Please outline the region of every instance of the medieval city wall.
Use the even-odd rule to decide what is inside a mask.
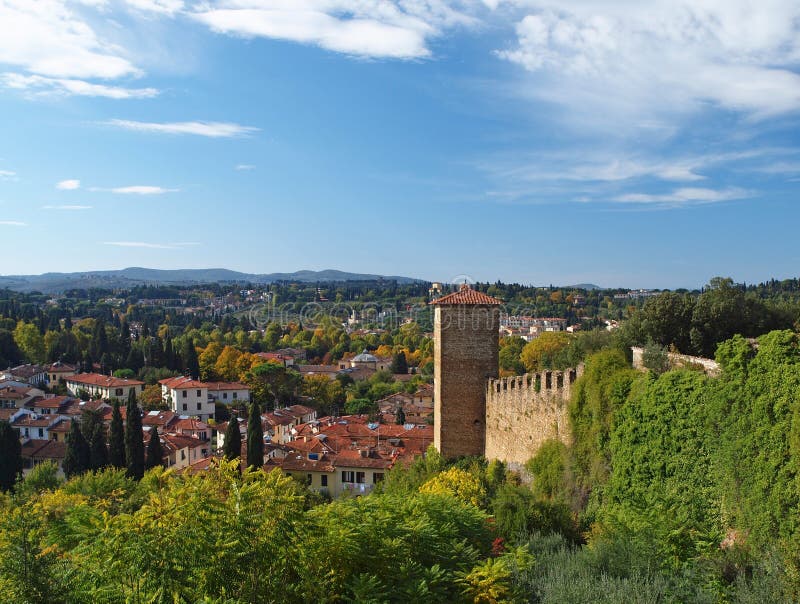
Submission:
[[[568,415],[569,402],[573,383],[583,374],[583,364],[577,368],[564,371],[551,371],[489,380],[487,385],[485,455],[489,459],[499,459],[512,464],[523,464],[534,455],[544,441],[555,438],[567,444],[571,443]]]

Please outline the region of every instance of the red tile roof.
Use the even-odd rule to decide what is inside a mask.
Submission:
[[[176,377],[168,378],[160,380],[159,383],[166,386],[170,389],[187,388],[187,389],[196,388],[202,389],[209,386],[205,383],[186,376],[178,376]]]
[[[82,373],[66,378],[66,381],[106,388],[113,388],[131,386],[138,386],[146,384],[138,380],[117,378],[95,373]]]
[[[462,284],[460,290],[433,301],[430,304],[437,305],[502,305],[502,301],[470,288],[467,284]]]
[[[204,385],[207,386],[210,391],[231,390],[249,390],[249,386],[245,384],[238,382],[209,382]]]

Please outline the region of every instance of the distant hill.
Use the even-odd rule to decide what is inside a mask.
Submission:
[[[249,274],[220,268],[204,269],[185,269],[167,270],[131,267],[119,270],[114,270],[68,273],[47,273],[39,275],[18,275],[0,276],[0,287],[22,292],[39,291],[46,293],[58,293],[69,289],[97,287],[102,288],[124,288],[144,284],[187,285],[207,283],[243,283],[266,284],[278,281],[313,282],[336,282],[376,280],[393,281],[403,284],[414,283],[423,281],[407,277],[352,273],[331,269],[319,271],[303,270],[291,273]]]

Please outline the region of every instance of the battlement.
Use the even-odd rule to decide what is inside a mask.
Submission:
[[[486,387],[486,429],[485,456],[490,459],[499,459],[513,463],[523,463],[532,457],[545,440],[557,438],[569,445],[571,441],[568,419],[568,409],[572,385],[583,373],[583,364],[576,368],[560,371],[549,371],[488,380]]]

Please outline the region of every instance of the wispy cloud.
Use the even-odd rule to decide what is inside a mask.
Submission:
[[[56,184],[56,188],[60,190],[75,190],[80,188],[80,180],[76,179],[68,179],[60,181]]]
[[[0,180],[6,180],[15,179],[16,177],[16,172],[7,170],[0,170]]]
[[[13,89],[30,91],[35,94],[46,95],[67,95],[101,97],[116,99],[134,99],[151,98],[158,95],[159,91],[154,88],[131,88],[92,83],[84,80],[76,79],[53,78],[36,75],[27,76],[19,73],[4,73],[0,78],[0,82],[7,87]]]
[[[232,138],[246,136],[258,132],[259,128],[228,122],[210,122],[200,121],[178,122],[158,123],[116,119],[113,119],[103,123],[113,126],[134,131],[167,134],[185,134],[216,138]]]
[[[191,16],[216,32],[245,37],[261,37],[284,40],[313,45],[335,52],[362,57],[376,58],[415,59],[424,58],[432,55],[427,43],[452,27],[477,25],[478,21],[473,13],[481,11],[482,6],[436,0],[421,2],[394,1],[372,2],[353,2],[349,0],[304,0],[300,2],[279,2],[265,3],[258,0],[223,0],[214,4],[203,5]]]
[[[234,167],[235,170],[240,171],[247,171],[254,170],[256,166],[251,164],[239,164]]]
[[[76,211],[92,209],[92,206],[86,205],[46,205],[42,207],[42,209],[51,210]]]
[[[168,16],[172,16],[183,10],[184,4],[182,0],[126,0],[127,4],[132,7],[142,11],[155,13]]]
[[[642,193],[631,193],[614,197],[613,201],[620,203],[635,204],[654,204],[665,207],[681,207],[696,205],[716,203],[751,197],[753,193],[746,190],[734,187],[720,190],[705,188],[686,187],[677,189],[671,192],[662,194]]]
[[[770,0],[756,4],[746,0],[708,3],[689,0],[632,4],[625,0],[609,0],[602,2],[562,2],[558,0],[538,0],[518,3],[526,14],[516,25],[517,44],[498,52],[499,56],[521,66],[533,75],[526,87],[537,97],[569,109],[565,114],[603,123],[633,123],[644,118],[661,115],[678,117],[711,106],[742,113],[757,119],[797,111],[800,107],[800,75],[794,71],[800,52],[800,4]]]
[[[14,226],[21,227],[28,226],[27,223],[21,221],[11,220],[0,220],[0,226]]]
[[[159,249],[181,249],[188,246],[198,245],[194,242],[184,243],[174,243],[170,244],[134,241],[107,241],[101,243],[104,245],[132,248]]]
[[[110,192],[117,194],[151,195],[158,195],[171,192],[176,192],[180,189],[170,188],[166,188],[158,186],[135,185],[133,186],[118,187],[109,189]]]

